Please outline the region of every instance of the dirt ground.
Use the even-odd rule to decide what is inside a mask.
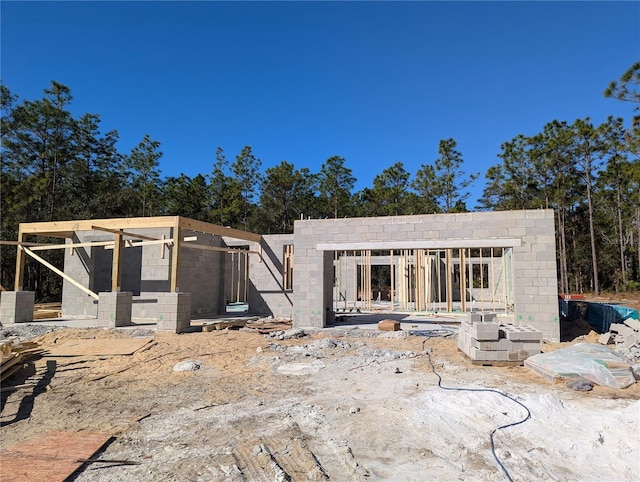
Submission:
[[[26,386],[2,392],[0,450],[52,430],[106,432],[114,438],[97,457],[120,462],[85,465],[73,478],[78,481],[277,481],[332,480],[339,481],[506,480],[491,451],[489,435],[494,428],[526,418],[525,408],[493,392],[442,390],[430,364],[431,359],[445,387],[495,388],[512,396],[529,409],[532,418],[519,425],[495,432],[496,454],[514,480],[640,480],[640,383],[619,391],[597,386],[590,392],[578,392],[540,377],[524,367],[474,367],[457,349],[456,338],[437,338],[357,328],[335,328],[316,331],[300,338],[280,339],[248,331],[230,330],[181,334],[95,329],[64,329],[45,334],[33,340],[50,349],[67,340],[151,336],[155,340],[148,349],[126,356],[41,357],[3,384]],[[190,360],[201,363],[200,370],[181,372],[172,370],[177,363]],[[544,344],[545,352],[566,344]]]

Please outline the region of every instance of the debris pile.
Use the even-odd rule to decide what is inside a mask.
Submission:
[[[627,318],[621,323],[611,323],[608,333],[604,333],[598,338],[599,343],[606,345],[615,344],[614,351],[627,358],[636,362],[640,361],[640,321],[632,318]]]
[[[542,332],[531,326],[517,326],[499,323],[495,313],[469,313],[468,319],[461,322],[458,338],[458,348],[466,355],[474,361],[483,362],[522,362],[530,356],[540,353],[540,345],[542,337]]]
[[[14,339],[5,339],[0,342],[1,361],[0,368],[0,381],[3,381],[10,376],[20,370],[28,359],[33,356],[39,355],[43,351],[37,343],[31,342],[19,342]]]

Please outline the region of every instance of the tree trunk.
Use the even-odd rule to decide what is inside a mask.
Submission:
[[[590,238],[591,242],[591,248],[593,271],[594,292],[597,297],[599,292],[598,269],[594,227],[593,204],[592,202],[591,181],[589,173],[587,170],[586,181],[587,179],[587,193],[589,217]]]
[[[619,245],[621,266],[621,270],[623,289],[626,289],[627,280],[626,271],[624,251],[624,247],[623,224],[622,219],[621,200],[620,189],[617,185],[616,196],[616,204],[618,223]]]

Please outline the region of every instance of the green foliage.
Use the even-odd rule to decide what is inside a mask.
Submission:
[[[410,173],[406,171],[402,162],[398,162],[383,171],[374,178],[373,183],[373,188],[369,190],[365,190],[362,197],[363,209],[367,216],[390,216],[411,214],[413,209],[412,200],[415,204],[415,199],[407,189],[410,176]]]
[[[440,209],[444,212],[455,212],[466,211],[466,207],[464,203],[470,194],[463,191],[469,187],[475,180],[479,174],[471,174],[467,176],[461,168],[464,161],[460,152],[456,150],[457,144],[455,140],[451,138],[440,141],[438,151],[440,156],[435,162],[435,174],[433,182],[433,193],[439,202]]]
[[[610,98],[615,98],[619,100],[632,102],[640,104],[640,61],[636,62],[626,71],[622,75],[618,81],[612,81],[604,91],[604,96]],[[640,106],[636,106],[636,110],[640,108]]]
[[[318,189],[320,194],[319,205],[319,213],[320,217],[329,217],[336,218],[350,214],[350,209],[351,191],[355,185],[356,179],[352,174],[352,170],[345,166],[345,159],[338,156],[332,156],[323,163],[318,178]]]
[[[314,198],[313,193],[315,178],[307,168],[295,170],[293,164],[283,160],[279,165],[266,169],[260,200],[262,227],[261,231],[267,233],[292,233],[294,221],[304,214],[311,215]]]
[[[210,194],[209,187],[204,176],[199,174],[192,178],[182,174],[178,177],[171,177],[166,180],[163,187],[164,198],[163,203],[166,214],[186,217],[206,222],[210,222],[210,212],[208,208],[209,204]]]
[[[411,182],[411,187],[419,194],[420,198],[417,202],[418,206],[416,213],[436,213],[440,211],[437,200],[438,191],[435,180],[436,174],[433,165],[423,164],[416,173],[415,179]]]
[[[131,200],[132,214],[136,216],[153,216],[159,214],[161,211],[158,200],[161,189],[161,185],[159,165],[159,160],[163,155],[158,150],[160,146],[160,142],[152,140],[149,134],[146,134],[141,142],[135,147],[132,150],[126,161],[126,167],[130,170],[128,171]]]
[[[255,157],[250,146],[245,146],[237,156],[235,161],[231,166],[231,170],[236,180],[239,184],[242,196],[242,229],[249,230],[249,216],[254,207],[252,203],[254,197],[259,190],[262,176],[259,170],[261,166],[261,160]]]

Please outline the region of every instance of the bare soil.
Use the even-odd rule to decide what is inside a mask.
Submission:
[[[75,475],[75,481],[134,481],[413,480],[502,480],[506,479],[491,453],[489,434],[498,426],[522,420],[527,414],[520,405],[495,393],[442,390],[430,364],[432,360],[444,386],[486,388],[504,391],[528,407],[532,417],[524,423],[495,433],[496,453],[514,480],[639,480],[640,383],[620,391],[597,386],[590,392],[574,392],[563,384],[550,382],[522,367],[485,367],[473,365],[458,351],[455,338],[428,338],[401,332],[336,328],[318,331],[300,338],[280,340],[248,331],[232,330],[183,334],[153,333],[155,344],[130,356],[39,358],[3,384],[23,387],[2,390],[0,450],[51,430],[107,432],[115,439],[98,455],[100,459],[136,462],[86,465]],[[45,349],[75,339],[131,337],[131,332],[100,329],[62,329],[35,338]],[[198,371],[176,372],[172,367],[184,360],[196,360],[203,365]],[[544,350],[552,350],[567,344],[544,344]]]

